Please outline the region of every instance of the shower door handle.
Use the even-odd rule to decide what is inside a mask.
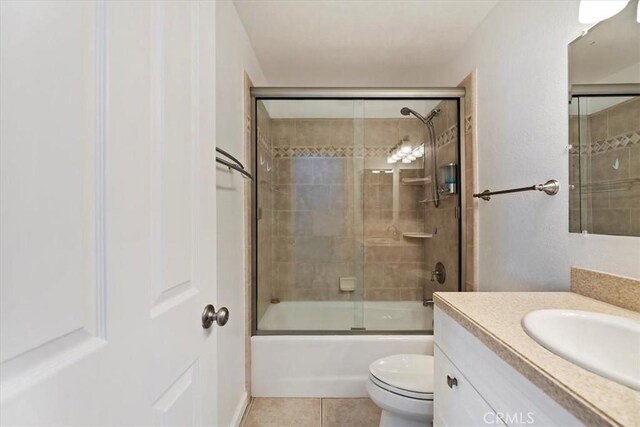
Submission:
[[[206,329],[210,328],[215,321],[219,326],[224,326],[228,322],[229,318],[229,311],[226,307],[222,307],[217,312],[212,304],[208,304],[204,309],[201,317],[202,323],[202,328]]]

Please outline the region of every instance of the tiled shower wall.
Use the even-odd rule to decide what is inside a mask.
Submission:
[[[466,77],[458,86],[465,89],[464,108],[464,120],[459,121],[463,126],[464,142],[463,146],[464,154],[465,179],[464,210],[464,232],[465,238],[463,252],[465,256],[464,263],[465,281],[462,285],[466,291],[479,291],[477,262],[478,258],[478,200],[472,196],[478,191],[477,184],[476,130],[475,109],[476,105],[475,98],[475,71]]]
[[[343,158],[276,158],[273,209],[273,234],[272,243],[275,296],[281,300],[332,300],[351,299],[351,294],[338,292],[338,277],[343,276],[354,276],[356,243],[353,225],[354,207],[350,181],[353,160]]]
[[[426,267],[427,271],[433,271],[438,262],[442,262],[446,270],[446,281],[442,284],[431,280],[431,273],[427,275],[427,286],[429,294],[435,291],[457,291],[459,281],[458,250],[459,252],[458,208],[460,186],[458,182],[456,195],[441,195],[438,209],[432,202],[427,202],[425,206],[425,232],[434,234],[431,239],[426,239],[424,243]],[[443,101],[438,106],[440,112],[433,120],[436,135],[437,175],[441,166],[454,162],[459,168],[458,152],[458,107],[456,101]],[[432,162],[431,158],[432,154],[431,150],[427,150],[425,156],[425,176],[431,176]],[[423,199],[432,200],[432,187],[434,183],[432,182],[424,186]]]
[[[410,185],[398,185],[403,178],[422,177],[422,169],[400,169],[398,182],[396,186],[398,194],[397,209],[393,210],[393,174],[373,174],[371,167],[364,170],[364,236],[365,254],[364,275],[365,287],[364,292],[365,300],[374,300],[391,301],[398,300],[409,301],[422,300],[425,276],[424,247],[421,240],[402,238],[402,232],[424,232],[424,211],[418,203],[421,198],[422,187]],[[422,162],[418,161],[414,167],[421,166]]]
[[[571,133],[571,145],[577,147],[579,143],[582,157],[582,180],[579,194],[578,187],[580,171],[580,159],[576,149],[571,150],[571,181],[576,184],[576,189],[570,192],[570,231],[580,232],[580,195],[583,199],[582,208],[588,210],[581,213],[588,231],[599,234],[628,235],[640,236],[640,98],[637,97],[585,117],[580,131],[586,134],[583,142],[578,139],[578,117],[573,115],[570,119]]]
[[[416,119],[368,119],[359,121],[327,119],[305,120],[272,119],[270,137],[274,162],[272,172],[272,266],[271,297],[283,300],[360,300],[362,291],[366,300],[421,300],[424,280],[424,247],[422,242],[402,239],[402,231],[424,231],[424,214],[418,206],[422,188],[401,186],[398,193],[397,210],[393,209],[393,179],[391,174],[372,174],[373,163],[383,164],[388,150],[406,135],[413,142],[425,142],[424,126]],[[339,291],[339,277],[355,276],[358,267],[364,267],[366,289],[354,293]],[[402,177],[420,174],[422,170],[402,170]],[[419,161],[407,168],[418,168]],[[364,259],[364,266],[355,263]]]

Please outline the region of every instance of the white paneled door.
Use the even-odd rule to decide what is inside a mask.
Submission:
[[[1,1],[0,8],[1,275],[0,292],[0,420],[3,425],[216,425],[216,325],[204,330],[200,317],[205,306],[216,305],[215,144],[215,6],[213,2],[165,1]]]

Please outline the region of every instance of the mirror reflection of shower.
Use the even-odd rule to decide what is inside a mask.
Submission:
[[[431,191],[432,201],[435,207],[438,208],[440,204],[439,192],[438,190],[440,187],[438,182],[437,165],[436,134],[432,120],[442,111],[438,108],[433,109],[426,117],[424,117],[414,110],[404,106],[400,111],[403,116],[412,115],[424,123],[427,128],[429,136],[429,146],[431,150]]]

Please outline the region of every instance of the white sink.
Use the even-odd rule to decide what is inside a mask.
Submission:
[[[522,326],[529,336],[553,353],[588,370],[636,390],[640,390],[640,321],[616,316],[577,310],[548,309],[530,312],[522,319]]]

